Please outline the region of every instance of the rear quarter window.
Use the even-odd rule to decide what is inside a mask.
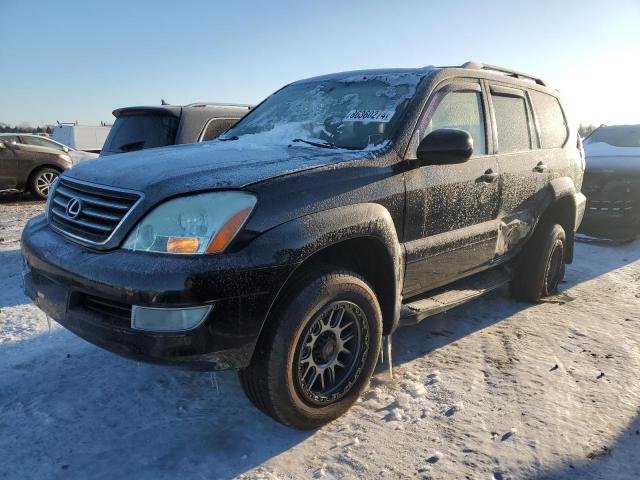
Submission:
[[[531,149],[531,137],[528,120],[525,98],[520,96],[515,96],[497,93],[491,93],[492,101],[495,115],[498,143],[498,153],[508,153],[526,151]]]
[[[201,139],[201,141],[205,141],[214,139],[227,130],[236,123],[240,119],[234,118],[221,118],[219,119],[211,119],[207,124]]]
[[[534,91],[530,91],[530,95],[540,131],[540,136],[541,148],[545,149],[554,148],[559,148],[563,146],[568,136],[568,130],[564,114],[557,98],[541,92]]]

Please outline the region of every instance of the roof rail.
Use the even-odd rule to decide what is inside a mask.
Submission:
[[[500,73],[511,77],[533,81],[537,84],[544,86],[548,86],[548,83],[544,81],[540,78],[518,71],[498,66],[471,61],[469,61],[460,66],[461,68],[491,71]]]
[[[252,108],[252,105],[246,104],[225,103],[207,102],[196,102],[189,104],[185,105],[185,107],[203,107],[207,106],[222,107],[240,107],[250,109]]]

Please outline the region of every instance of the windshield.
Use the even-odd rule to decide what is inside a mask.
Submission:
[[[290,85],[275,93],[223,136],[221,140],[251,139],[257,142],[287,144],[293,141],[303,141],[319,146],[331,146],[337,148],[360,149],[372,148],[380,145],[391,136],[407,104],[414,94],[421,76],[413,72],[378,75],[356,75],[340,79],[297,83]]]
[[[128,152],[132,151],[165,146],[174,144],[178,123],[178,119],[172,115],[142,114],[135,115],[122,115],[117,118],[109,133],[102,150],[101,155]]]
[[[622,147],[640,147],[640,125],[626,125],[624,126],[620,126],[602,127],[595,130],[584,142],[585,144],[606,143],[613,146]]]

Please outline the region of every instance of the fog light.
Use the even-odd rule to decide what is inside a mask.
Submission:
[[[158,332],[173,332],[190,330],[200,325],[212,308],[212,305],[198,307],[176,308],[162,308],[142,307],[134,305],[132,309],[131,329]]]

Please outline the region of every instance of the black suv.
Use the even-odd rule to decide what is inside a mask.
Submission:
[[[216,141],[124,154],[116,167],[108,158],[79,165],[61,175],[45,214],[28,222],[22,237],[25,291],[42,310],[76,334],[106,349],[138,359],[205,369],[238,369],[242,387],[256,406],[282,423],[298,428],[314,428],[345,413],[366,387],[379,356],[383,336],[388,336],[400,325],[414,323],[509,282],[515,298],[532,301],[554,292],[573,256],[574,233],[584,215],[585,197],[580,193],[584,164],[576,132],[569,130],[557,91],[522,73],[469,62],[461,67],[371,70],[333,74],[292,83],[274,93]]]

